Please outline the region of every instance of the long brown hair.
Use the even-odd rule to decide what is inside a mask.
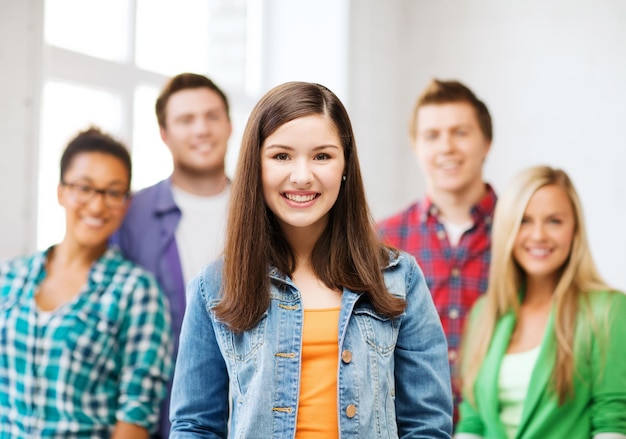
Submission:
[[[345,287],[365,295],[377,312],[389,317],[399,316],[404,309],[404,301],[390,294],[385,286],[382,271],[389,259],[389,250],[380,243],[374,231],[374,223],[368,208],[359,165],[353,131],[347,111],[333,92],[318,84],[299,82],[289,82],[273,88],[257,103],[250,116],[244,132],[237,167],[232,185],[225,246],[221,302],[215,308],[216,315],[234,331],[245,331],[255,325],[270,305],[270,281],[268,270],[271,265],[287,275],[292,275],[296,264],[295,256],[272,212],[268,209],[263,196],[261,174],[261,148],[266,138],[282,125],[297,118],[312,115],[324,115],[334,124],[341,139],[345,162],[345,178],[335,203],[329,213],[328,225],[318,240],[312,252],[312,265],[317,276],[329,287],[340,289]]]
[[[530,199],[538,189],[550,185],[555,185],[564,189],[571,203],[575,222],[575,228],[570,255],[561,269],[559,281],[553,294],[555,312],[554,325],[554,335],[557,347],[556,362],[550,379],[561,404],[574,392],[574,341],[581,295],[590,294],[595,291],[610,290],[601,278],[593,261],[586,234],[581,202],[571,180],[564,171],[546,166],[535,166],[518,174],[499,198],[496,207],[492,232],[492,260],[489,274],[488,287],[479,316],[471,321],[481,322],[471,325],[463,341],[462,366],[464,392],[472,401],[474,385],[489,347],[497,321],[505,314],[512,311],[518,316],[521,303],[518,294],[523,285],[525,276],[523,270],[514,260],[513,249],[523,216]]]

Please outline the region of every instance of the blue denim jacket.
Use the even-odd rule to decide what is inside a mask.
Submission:
[[[295,438],[298,407],[303,311],[300,293],[290,279],[272,268],[268,271],[271,280],[271,304],[257,325],[246,332],[237,334],[216,319],[213,310],[220,298],[222,263],[217,262],[209,266],[187,286],[188,304],[183,324],[174,380],[170,415],[172,423],[170,438]],[[421,270],[412,256],[401,252],[384,270],[385,282],[390,292],[406,299],[406,310],[399,318],[391,319],[380,315],[357,293],[344,288],[339,323],[339,352],[350,351],[351,355],[340,355],[337,368],[338,388],[337,404],[340,438],[450,438],[452,429],[452,404],[446,339]]]

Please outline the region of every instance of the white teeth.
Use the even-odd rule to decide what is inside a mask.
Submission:
[[[441,169],[446,170],[452,169],[457,167],[459,166],[459,162],[455,161],[453,162],[448,162],[440,163],[439,166]]]
[[[91,226],[100,226],[104,224],[104,222],[102,219],[91,217],[83,217],[83,222]]]
[[[201,152],[204,152],[209,150],[212,149],[213,145],[211,144],[197,144],[199,145],[195,145],[195,149]]]
[[[550,250],[548,249],[537,248],[533,248],[528,250],[531,255],[540,257],[548,255],[550,252]]]
[[[285,197],[290,200],[295,202],[302,203],[308,202],[314,199],[316,196],[315,194],[305,195],[300,195],[285,193]]]

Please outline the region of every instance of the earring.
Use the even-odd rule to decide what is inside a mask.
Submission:
[[[347,178],[346,175],[343,175],[342,178],[343,181],[346,181]]]

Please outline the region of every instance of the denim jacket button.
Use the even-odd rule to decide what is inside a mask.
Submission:
[[[348,350],[343,350],[341,356],[341,358],[344,363],[348,364],[350,363],[352,359],[352,355],[350,351]]]
[[[355,405],[353,404],[351,404],[346,407],[346,414],[348,418],[352,418],[356,415],[357,411],[357,409]]]

